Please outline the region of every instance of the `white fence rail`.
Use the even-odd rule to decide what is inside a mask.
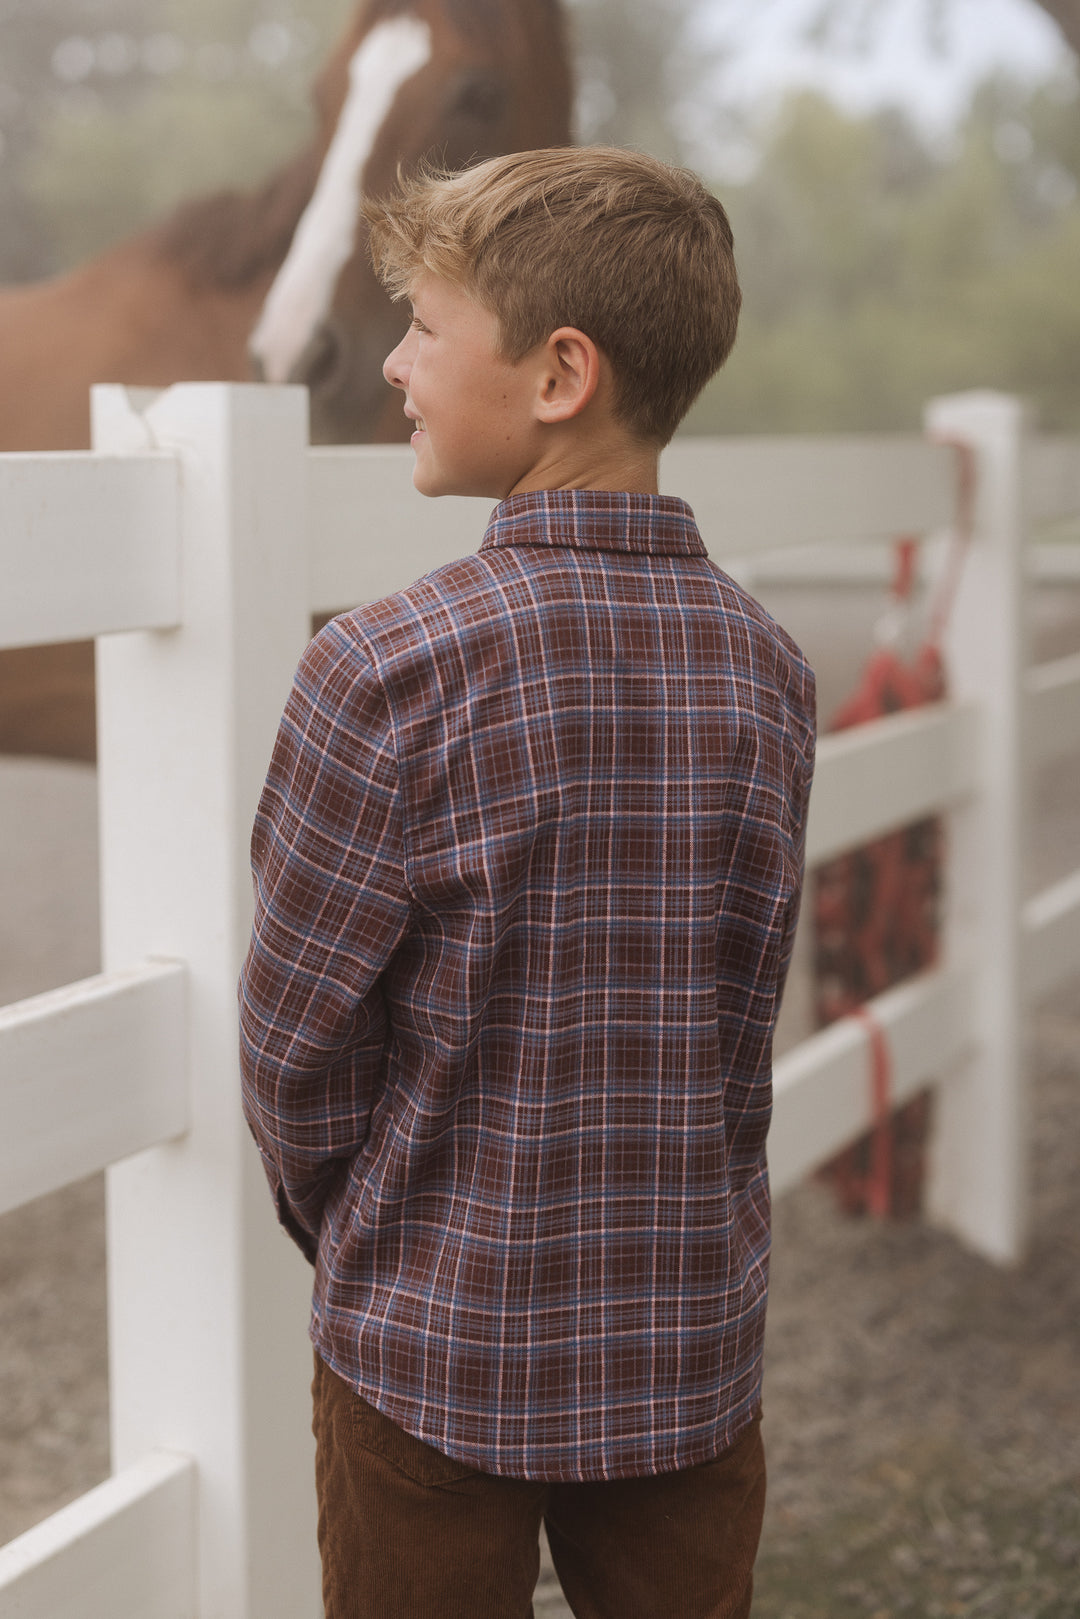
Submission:
[[[117,457],[55,453],[0,455],[0,508],[15,557],[14,565],[4,568],[5,589],[0,596],[0,646],[14,646],[79,639],[126,630],[171,627],[179,622],[178,462],[174,456]],[[27,558],[32,558],[34,588],[26,589]]]
[[[0,1588],[5,1612],[17,1616],[48,1615],[50,1619],[85,1619],[92,1614],[109,1614],[117,1619],[191,1619],[194,1614],[226,1610],[199,1610],[196,1591],[196,1466],[192,1458],[150,1454],[69,1505],[3,1549],[3,1584]]]
[[[3,1133],[0,1137],[0,1214],[157,1143],[182,1135],[189,1127],[183,966],[149,963],[131,970],[102,974],[0,1009],[0,1072],[2,1076]]]
[[[302,391],[185,384],[149,402],[116,388],[95,390],[95,453],[1,457],[0,646],[97,635],[104,973],[0,1011],[0,1207],[10,1207],[107,1164],[113,1478],[0,1552],[2,1619],[312,1619],[319,1610],[308,1416],[307,1269],[279,1234],[238,1106],[234,984],[251,917],[246,842],[273,735],[311,614],[379,596],[475,545],[488,511],[486,502],[425,502],[410,490],[407,449],[309,450]],[[942,966],[887,992],[873,1006],[891,1047],[896,1100],[937,1083],[931,1211],[985,1255],[1006,1262],[1023,1250],[1026,1131],[1019,1044],[1021,994],[1042,995],[1080,966],[1080,869],[1022,906],[1018,873],[1025,784],[1040,761],[1080,747],[1080,656],[1027,671],[1021,622],[1028,524],[1080,514],[1080,443],[1031,439],[1014,400],[981,394],[935,403],[930,429],[973,447],[978,467],[974,538],[952,620],[950,702],[822,738],[809,832],[811,863],[930,812],[950,815],[949,936]],[[665,483],[693,503],[713,554],[765,572],[772,556],[828,545],[853,556],[897,533],[942,531],[954,516],[954,452],[922,439],[679,442],[665,456]],[[866,1032],[848,1019],[809,1038],[778,1061],[770,1161],[777,1190],[791,1184],[872,1122]]]

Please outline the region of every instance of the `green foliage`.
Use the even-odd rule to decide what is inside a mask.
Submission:
[[[0,0],[3,48],[0,58],[0,281],[30,279],[68,267],[162,215],[185,195],[252,184],[300,147],[312,127],[309,87],[354,7],[353,0]]]
[[[897,114],[856,120],[815,95],[790,98],[764,142],[760,165],[747,184],[720,192],[730,208],[745,299],[739,342],[726,370],[711,384],[685,425],[690,433],[917,429],[924,401],[938,392],[988,386],[1031,396],[1047,428],[1080,428],[1080,106],[1073,83],[1027,92],[1001,82],[983,88],[952,151],[933,153]]]
[[[78,263],[165,213],[186,196],[249,186],[301,147],[311,128],[307,109],[283,97],[267,97],[265,87],[247,80],[226,86],[191,81],[169,84],[126,109],[110,109],[97,104],[64,108],[52,121],[27,170],[27,183],[42,218],[47,222],[61,265]]]
[[[700,10],[699,0],[563,0],[577,76],[577,139],[584,144],[609,144],[633,147],[672,163],[687,161],[683,129],[690,106],[699,112],[708,101],[720,54],[716,46],[703,46],[693,30]]]

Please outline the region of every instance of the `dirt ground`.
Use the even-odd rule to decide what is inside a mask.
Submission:
[[[1077,981],[1031,1015],[1027,1064],[1034,1112],[1031,1245],[1024,1265],[1000,1271],[927,1226],[844,1219],[819,1185],[803,1185],[776,1206],[765,1398],[771,1497],[759,1565],[755,1619],[1078,1619],[1080,1605],[1080,986]],[[98,1176],[0,1219],[0,1541],[8,1539],[104,1477],[108,1467],[102,1186]],[[93,971],[96,960],[93,775],[89,768],[28,761],[0,772],[0,1001]],[[846,692],[865,649],[876,598],[862,590],[825,600],[819,591],[769,599],[820,669],[823,714]],[[1080,853],[1080,763],[1045,772],[1038,782],[1029,853],[1029,886],[1043,884],[1074,866]],[[1040,593],[1035,625],[1038,657],[1056,656],[1080,648],[1080,593],[1062,588]],[[554,1619],[569,1612],[546,1563],[536,1597],[536,1619]],[[786,1041],[798,1032],[806,985],[795,980]]]

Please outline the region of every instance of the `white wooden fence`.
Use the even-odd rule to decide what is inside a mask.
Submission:
[[[0,1552],[0,1616],[35,1619],[313,1619],[319,1608],[308,1417],[307,1268],[280,1233],[238,1107],[234,985],[250,922],[247,834],[309,614],[381,595],[476,544],[487,510],[482,502],[424,502],[410,490],[407,449],[308,450],[302,390],[186,384],[150,400],[114,387],[94,391],[95,452],[0,456],[0,646],[98,635],[103,974],[0,1011],[0,1208],[8,1208],[107,1166],[113,1477]],[[978,463],[976,530],[952,624],[950,702],[822,739],[809,834],[811,862],[934,810],[951,815],[948,946],[943,965],[881,996],[875,1009],[892,1047],[896,1099],[939,1081],[931,1212],[992,1260],[1013,1261],[1023,1252],[1027,1129],[1019,1041],[1021,1006],[1080,967],[1080,871],[1023,905],[1018,878],[1024,790],[1038,761],[1080,746],[1080,656],[1028,671],[1023,650],[1024,546],[1031,521],[1080,512],[1080,443],[1032,439],[1015,400],[976,394],[935,403],[930,429],[974,446]],[[665,485],[689,497],[715,556],[738,555],[753,570],[774,549],[865,544],[949,524],[954,510],[954,451],[917,438],[678,442],[665,457]],[[847,1020],[809,1038],[778,1062],[771,1164],[776,1190],[789,1186],[871,1122],[866,1032]]]

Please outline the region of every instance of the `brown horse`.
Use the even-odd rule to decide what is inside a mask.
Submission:
[[[77,449],[89,443],[89,388],[95,381],[161,388],[179,380],[299,380],[310,388],[313,438],[324,443],[404,438],[407,425],[381,371],[382,359],[398,340],[403,319],[374,279],[357,219],[358,199],[391,186],[398,168],[429,156],[458,168],[487,155],[570,141],[570,74],[558,0],[365,0],[315,85],[318,132],[309,147],[254,195],[225,194],[186,204],[171,218],[63,277],[38,285],[0,290],[0,450]],[[92,647],[78,644],[0,652],[0,751],[92,759],[94,750]]]

